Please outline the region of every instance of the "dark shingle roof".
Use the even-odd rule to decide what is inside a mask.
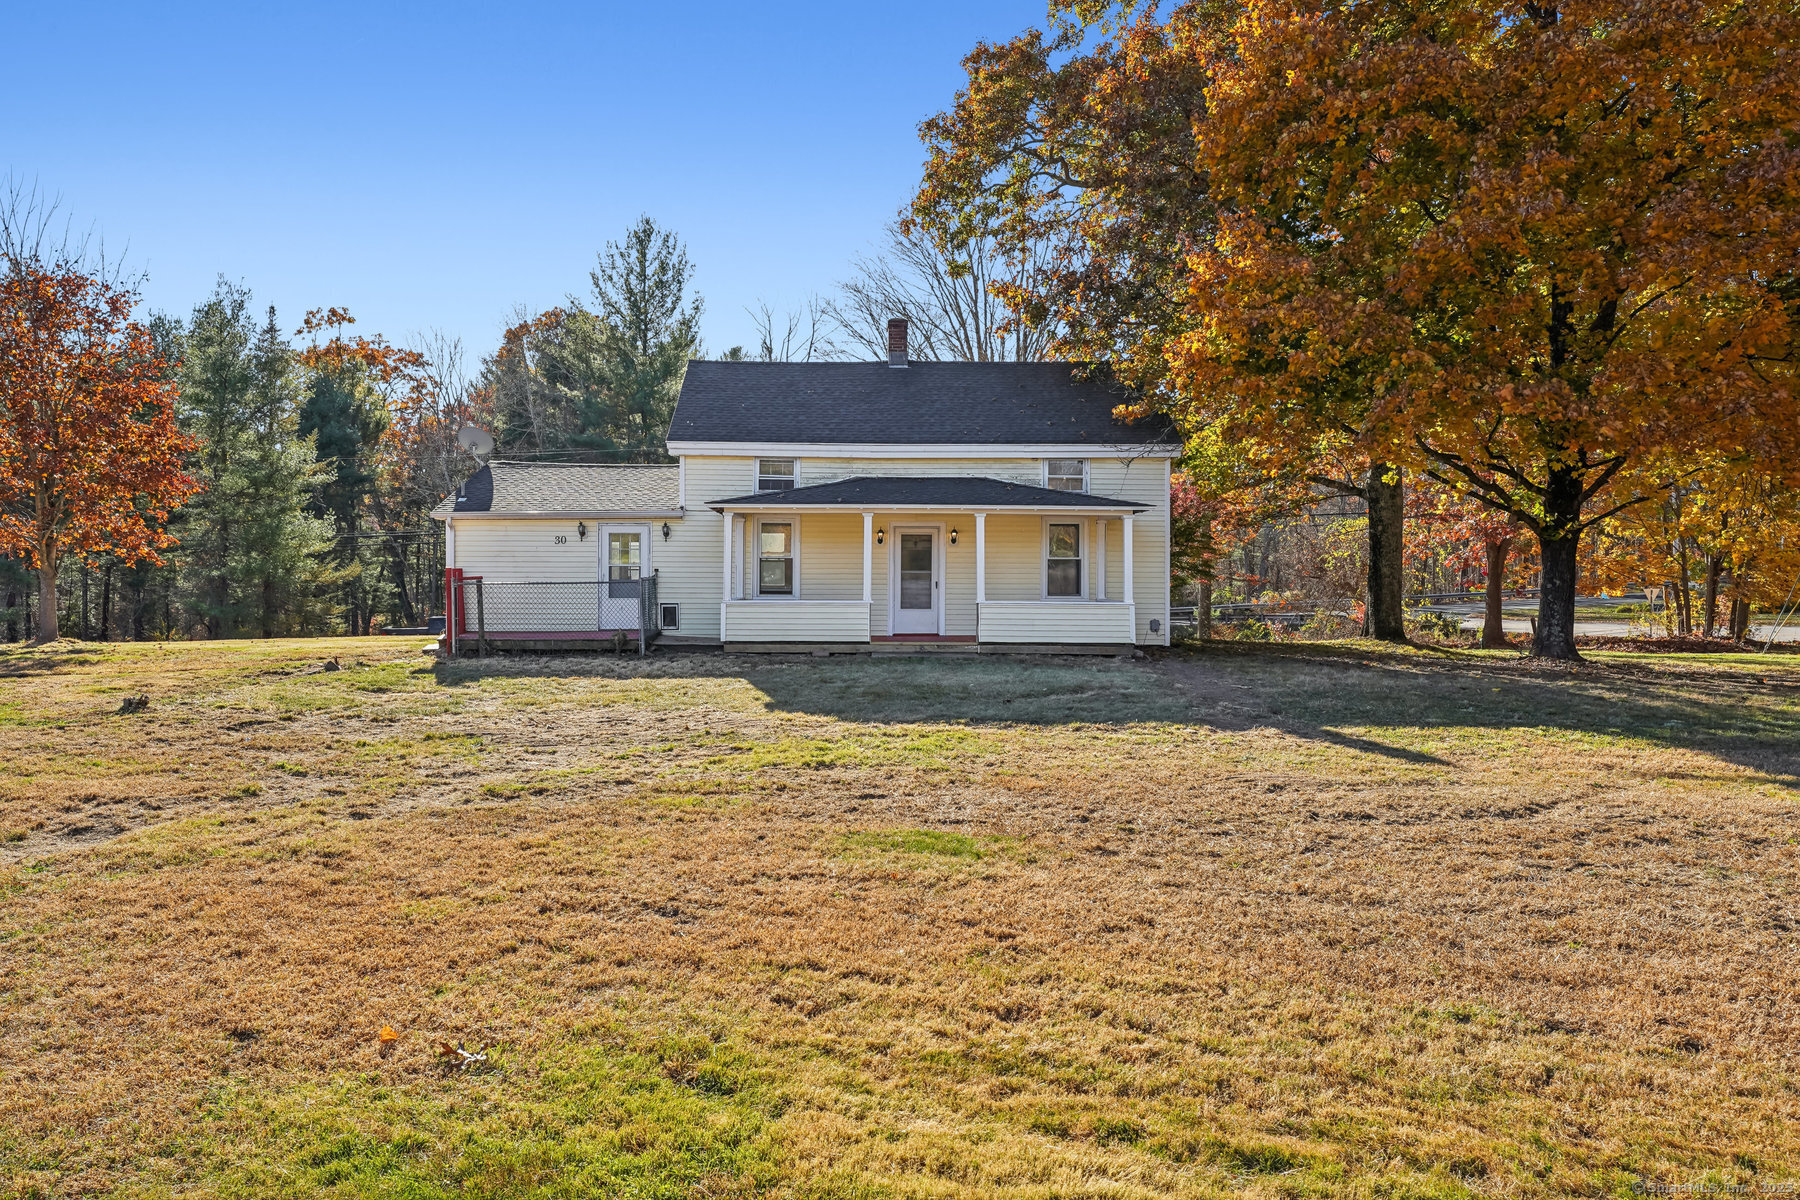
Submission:
[[[690,361],[668,435],[671,441],[819,444],[992,444],[1149,445],[1177,441],[1161,419],[1129,424],[1113,419],[1111,409],[1131,398],[1097,371],[1087,380],[1074,378],[1079,366],[1067,363],[916,362],[899,369],[883,363],[774,363]]]
[[[821,484],[710,501],[709,507],[718,508],[755,505],[838,506],[987,509],[1016,508],[1114,508],[1124,511],[1145,511],[1150,505],[1085,493],[1057,490],[987,477],[963,476],[908,477],[862,476]]]
[[[494,461],[481,468],[458,489],[458,493],[440,503],[430,514],[437,519],[467,513],[671,513],[679,510],[679,475],[677,466],[585,465]]]

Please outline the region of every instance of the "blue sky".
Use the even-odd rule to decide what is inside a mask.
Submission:
[[[308,307],[348,306],[360,330],[403,342],[431,328],[462,338],[471,361],[491,348],[516,305],[539,309],[585,288],[594,253],[645,212],[686,239],[707,304],[703,330],[710,352],[754,340],[745,305],[799,306],[810,291],[828,292],[912,192],[923,157],[916,124],[949,103],[962,78],[959,59],[980,40],[1007,37],[1044,20],[1044,0],[916,0],[903,6],[860,3],[171,5],[51,3],[13,6],[6,25],[14,50],[0,79],[0,168],[61,196],[65,210],[148,273],[146,305],[185,314],[221,274],[250,286],[259,304],[275,303],[290,330]]]

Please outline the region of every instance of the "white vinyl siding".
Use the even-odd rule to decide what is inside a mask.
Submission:
[[[596,535],[596,523],[585,521],[589,531],[585,539],[580,537],[576,518],[485,518],[455,519],[457,565],[467,574],[498,582],[551,582],[596,581],[600,578],[601,541]]]
[[[803,561],[801,583],[804,600],[862,600],[862,572],[863,552],[862,519],[860,514],[821,513],[807,515],[803,521],[800,549]],[[878,546],[874,551],[877,559],[886,551]]]
[[[1126,643],[1133,641],[1129,609],[1123,603],[1071,604],[1053,601],[1036,602],[990,602],[982,606],[980,636],[984,642],[1035,643],[1111,644]]]
[[[728,603],[728,635],[732,643],[785,642],[817,643],[822,642],[867,642],[869,637],[869,607],[858,601],[824,601],[802,600],[789,603],[767,603],[736,601]]]
[[[921,477],[938,476],[981,476],[1041,486],[1041,463],[1030,459],[886,459],[808,458],[804,467],[807,486],[858,476]]]

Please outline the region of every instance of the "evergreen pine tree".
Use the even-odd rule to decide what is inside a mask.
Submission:
[[[212,638],[239,631],[249,610],[242,586],[234,587],[233,565],[243,552],[244,525],[250,515],[249,483],[243,470],[254,449],[255,438],[245,419],[255,374],[249,355],[254,330],[247,311],[248,295],[244,290],[221,279],[213,296],[196,308],[183,338],[178,413],[184,431],[199,442],[189,470],[205,487],[185,508],[179,533],[188,603]]]
[[[378,386],[365,365],[353,358],[346,358],[312,372],[306,383],[298,427],[301,434],[314,440],[316,457],[326,470],[310,506],[311,513],[332,523],[336,544],[330,559],[352,634],[369,633],[372,615],[387,608],[391,589],[381,580],[378,546],[362,547],[362,513],[377,483],[376,464],[379,442],[389,420]]]
[[[327,469],[316,460],[314,441],[299,433],[301,382],[294,352],[282,334],[272,306],[250,352],[253,377],[245,416],[254,445],[243,467],[251,510],[243,535],[242,578],[262,636],[325,628],[325,598],[335,582],[328,560],[332,545],[332,523],[306,511],[314,492],[325,484]]]
[[[249,293],[222,280],[214,296],[197,308],[180,342],[181,415],[185,429],[201,443],[190,470],[208,486],[179,513],[184,606],[197,616],[210,636],[300,631],[309,627],[320,589],[330,583],[330,522],[306,513],[315,491],[324,486],[326,472],[316,463],[312,439],[299,432],[300,375],[291,349],[281,334],[272,308],[260,332],[249,314]]]
[[[703,305],[701,297],[688,295],[694,268],[680,239],[644,215],[621,243],[608,243],[590,276],[596,307],[591,313],[577,305],[570,321],[571,349],[582,358],[594,385],[585,390],[582,433],[576,443],[623,451],[632,461],[651,462],[665,460],[667,431],[687,362],[700,353],[698,325]]]

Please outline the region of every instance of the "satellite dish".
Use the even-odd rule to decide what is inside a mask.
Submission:
[[[465,425],[459,431],[456,438],[458,446],[475,458],[479,462],[484,462],[492,452],[495,444],[493,436],[485,430],[473,425]]]

